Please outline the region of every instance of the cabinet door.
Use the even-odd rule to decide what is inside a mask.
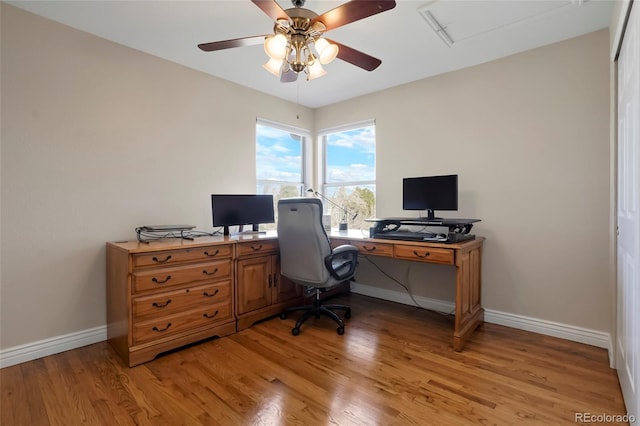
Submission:
[[[272,256],[263,256],[239,260],[237,263],[238,308],[238,314],[242,314],[271,305],[272,296],[271,289],[273,282],[273,277],[271,276],[272,260]]]
[[[278,256],[273,256],[273,274],[275,282],[273,289],[273,303],[277,303],[293,299],[298,298],[302,295],[302,286],[296,284],[292,281],[280,274],[280,264]]]

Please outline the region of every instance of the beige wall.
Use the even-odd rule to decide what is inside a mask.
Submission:
[[[608,234],[609,212],[609,77],[607,30],[479,66],[406,85],[314,111],[303,108],[297,121],[298,106],[44,20],[2,3],[2,129],[1,176],[1,349],[105,325],[105,241],[134,237],[134,227],[144,224],[187,222],[210,231],[209,194],[216,191],[251,191],[254,187],[254,125],[256,116],[301,127],[321,129],[375,117],[378,142],[378,214],[401,215],[401,177],[454,172],[460,174],[460,216],[482,218],[474,232],[486,236],[483,297],[486,308],[608,332],[611,324],[610,283]],[[452,276],[449,269],[381,261],[418,294],[441,299],[453,298],[452,283],[438,284]],[[363,282],[400,290],[365,262],[361,263]]]
[[[448,216],[481,218],[473,232],[486,237],[483,268],[483,305],[489,309],[607,332],[611,329],[611,279],[609,223],[609,47],[608,30],[601,31],[481,65],[423,80],[317,110],[315,123],[318,130],[346,122],[375,117],[377,134],[377,212],[380,217],[412,214],[402,211],[401,182],[403,177],[459,173],[460,199],[459,212]],[[385,270],[409,285],[417,295],[436,298],[446,295],[453,301],[452,284],[426,273],[437,269],[445,280],[451,278],[436,266],[419,268],[414,265],[385,262]],[[400,287],[388,280],[366,262],[362,262],[360,281],[402,291]]]
[[[312,127],[312,111],[69,28],[2,3],[2,149],[1,164],[2,204],[1,348],[6,348],[104,325],[106,321],[105,288],[105,241],[135,238],[134,227],[146,224],[190,223],[203,230],[212,231],[209,195],[214,192],[255,191],[255,124],[256,116],[301,127]]]

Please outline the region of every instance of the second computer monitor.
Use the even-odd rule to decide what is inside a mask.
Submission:
[[[458,175],[443,175],[439,176],[411,177],[403,179],[403,210],[425,210],[427,213],[427,218],[431,220],[435,219],[434,210],[454,211],[458,209]]]

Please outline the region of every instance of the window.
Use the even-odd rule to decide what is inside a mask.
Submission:
[[[367,229],[369,225],[364,220],[375,217],[376,172],[375,168],[376,154],[375,122],[371,120],[366,122],[323,131],[319,135],[321,139],[323,163],[322,188],[320,192],[339,206],[345,207],[349,213],[347,218],[350,229]],[[337,227],[342,218],[342,212],[334,206],[325,203],[325,213],[332,214],[332,227]]]
[[[257,181],[256,194],[274,194],[274,208],[277,216],[277,203],[280,198],[303,196],[306,185],[309,167],[308,152],[310,151],[307,146],[310,140],[310,133],[304,130],[264,120],[258,118],[256,126],[256,175]],[[265,229],[275,229],[275,224],[265,225]]]

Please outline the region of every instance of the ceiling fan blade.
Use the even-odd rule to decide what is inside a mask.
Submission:
[[[202,50],[208,52],[226,49],[231,48],[249,46],[254,45],[263,44],[265,39],[269,35],[262,35],[256,36],[220,41],[198,44],[198,47]]]
[[[326,26],[325,32],[339,27],[359,20],[394,8],[396,4],[395,0],[352,0],[327,12],[313,19],[310,23],[321,22]]]
[[[350,63],[363,69],[369,71],[375,70],[382,62],[381,60],[364,53],[355,49],[342,44],[333,40],[327,39],[327,41],[337,45],[339,49],[337,58]]]
[[[286,71],[282,72],[280,80],[280,82],[287,83],[296,81],[298,77],[298,73],[297,73],[290,69]]]
[[[275,0],[250,0],[258,7],[267,15],[274,21],[284,19],[291,22],[291,19],[288,15],[280,6]]]

